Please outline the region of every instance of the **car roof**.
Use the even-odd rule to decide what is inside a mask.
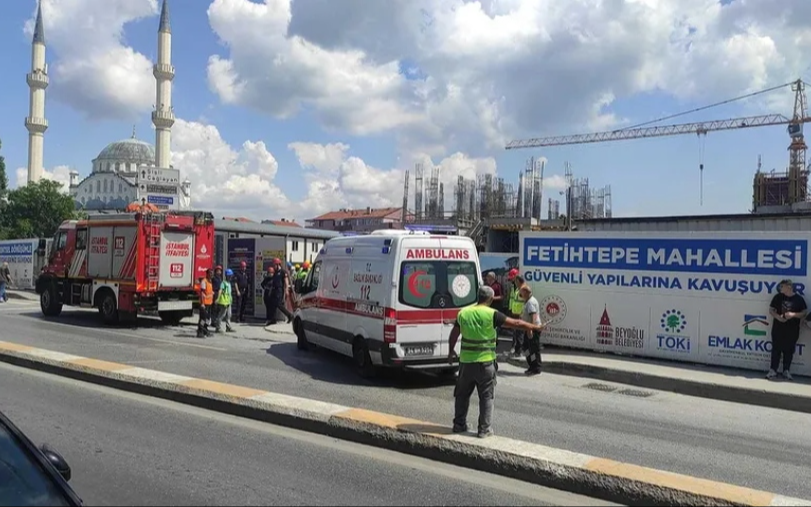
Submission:
[[[3,437],[7,436],[15,447],[23,453],[25,458],[45,477],[64,498],[65,502],[69,505],[74,506],[82,506],[82,501],[62,477],[46,459],[42,453],[26,435],[0,410],[0,448],[3,442]],[[1,451],[0,455],[5,455]]]

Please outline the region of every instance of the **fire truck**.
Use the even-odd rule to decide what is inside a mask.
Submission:
[[[214,232],[213,214],[205,212],[166,211],[91,215],[85,220],[64,221],[55,235],[48,261],[36,283],[43,314],[48,317],[59,316],[64,305],[98,309],[104,322],[111,325],[122,320],[133,321],[140,314],[158,314],[165,324],[176,325],[185,317],[191,316],[198,305],[198,282],[213,264]]]

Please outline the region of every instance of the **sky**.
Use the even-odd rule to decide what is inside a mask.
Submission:
[[[782,125],[710,134],[702,143],[696,135],[508,151],[503,148],[509,140],[619,129],[800,79],[811,80],[811,1],[802,0],[322,0],[169,0],[175,76],[173,98],[177,121],[172,132],[172,164],[193,182],[193,206],[223,215],[257,219],[310,218],[335,208],[401,206],[404,171],[419,163],[440,168],[449,210],[453,185],[459,175],[495,174],[514,184],[530,156],[545,158],[545,198],[560,199],[566,162],[577,178],[588,178],[592,187],[611,186],[614,216],[684,215],[749,212],[752,204],[752,180],[760,154],[764,170],[785,170],[789,138]],[[152,67],[157,53],[158,0],[42,0],[50,80],[46,102],[45,164],[48,177],[65,182],[71,169],[86,177],[93,159],[109,143],[135,135],[154,144],[150,115],[156,97]],[[24,75],[29,71],[35,0],[13,0],[0,3],[0,60],[4,73],[0,103],[0,138],[12,184],[24,183],[27,149],[28,90]],[[786,88],[671,120],[663,124],[711,120],[770,113],[792,114],[793,92]],[[701,203],[698,166],[705,166]]]

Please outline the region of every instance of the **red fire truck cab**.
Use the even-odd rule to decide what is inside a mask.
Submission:
[[[121,320],[134,320],[138,314],[158,314],[165,323],[175,325],[184,317],[191,316],[198,305],[197,282],[213,264],[214,224],[212,213],[170,211],[165,212],[123,213],[93,215],[84,220],[65,221],[56,233],[48,261],[36,283],[43,314],[50,317],[59,315],[64,305],[98,309],[104,321],[111,324]]]

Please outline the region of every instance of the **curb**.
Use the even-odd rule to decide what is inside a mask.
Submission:
[[[449,428],[426,422],[323,402],[104,361],[0,341],[0,361],[63,376],[243,417],[321,434],[513,478],[527,482],[629,505],[663,506],[668,505],[704,506],[709,505],[796,506],[811,505],[809,501],[604,459],[496,436],[483,440],[451,433]]]
[[[622,370],[581,363],[551,360],[543,360],[543,371],[555,374],[600,380],[691,396],[804,413],[811,413],[811,396],[806,396],[702,382],[697,381]],[[513,366],[526,367],[526,362],[522,359],[508,358],[507,362]]]

